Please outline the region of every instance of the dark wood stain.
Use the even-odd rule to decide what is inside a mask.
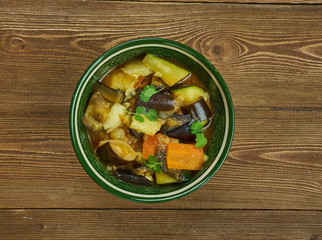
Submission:
[[[247,0],[247,4],[240,0],[225,1],[217,0],[195,1],[61,1],[5,1],[0,2],[0,186],[0,239],[273,239],[288,239],[319,240],[322,235],[322,123],[322,1],[276,0],[265,1]],[[131,202],[116,197],[102,189],[90,179],[77,160],[70,141],[68,123],[69,105],[76,85],[84,70],[104,51],[122,42],[142,37],[160,37],[178,41],[197,50],[216,66],[228,85],[234,102],[236,119],[234,141],[229,155],[221,169],[204,187],[183,198],[172,202],[148,205]]]

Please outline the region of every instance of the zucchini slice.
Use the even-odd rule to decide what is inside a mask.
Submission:
[[[153,70],[157,75],[159,77],[164,81],[167,85],[172,86],[176,83],[188,76],[190,72],[172,63],[148,53],[144,58],[142,61],[145,66]]]
[[[156,171],[155,176],[157,185],[158,184],[168,184],[178,182],[178,181],[166,174],[162,172],[163,173],[157,173]]]

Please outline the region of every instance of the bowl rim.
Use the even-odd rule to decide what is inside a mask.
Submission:
[[[228,155],[232,143],[234,132],[234,111],[232,99],[227,86],[224,80],[216,68],[205,57],[195,50],[181,43],[171,40],[160,38],[140,38],[124,42],[106,51],[90,64],[83,74],[78,82],[71,100],[69,115],[69,122],[70,136],[74,150],[81,164],[87,173],[96,183],[109,192],[121,198],[137,202],[150,203],[164,202],[180,198],[198,189],[211,179],[220,168]],[[77,122],[77,113],[81,96],[91,77],[103,64],[113,57],[126,51],[133,49],[143,47],[164,47],[181,53],[191,58],[204,68],[214,81],[220,92],[225,108],[225,131],[222,145],[219,152],[214,161],[204,173],[194,181],[185,187],[163,194],[156,194],[152,195],[135,193],[122,189],[108,182],[104,177],[100,175],[90,163],[82,147],[78,133]]]

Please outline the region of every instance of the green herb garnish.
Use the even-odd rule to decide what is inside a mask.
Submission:
[[[138,114],[134,114],[134,117],[137,121],[142,123],[143,121],[144,123],[144,118]]]
[[[134,117],[137,121],[142,122],[144,122],[144,118],[141,116],[140,115],[140,114],[144,114],[146,110],[146,108],[142,106],[140,106],[136,108],[136,113],[134,113]]]
[[[158,162],[157,158],[156,158],[152,155],[150,154],[147,159],[146,161],[143,157],[142,159],[143,163],[148,167],[158,173],[162,173],[162,171],[160,167],[163,164],[160,162]]]
[[[147,113],[146,110],[147,109],[143,106],[138,106],[136,109],[136,113],[134,113],[134,117],[137,121],[142,122],[144,122],[144,118],[140,115],[144,115],[151,121],[156,121],[158,119],[158,115],[156,110],[154,109],[149,109]]]
[[[165,88],[162,88],[158,90],[155,89],[157,88],[153,85],[146,85],[142,91],[139,96],[140,100],[144,102],[148,102],[151,96],[163,90]]]
[[[156,110],[154,109],[149,109],[149,111],[145,114],[147,118],[151,121],[156,121],[158,119],[158,115]]]
[[[204,147],[207,143],[207,139],[204,135],[204,133],[197,133],[196,136],[195,140],[196,142],[195,144],[196,148],[200,148]]]
[[[143,106],[138,106],[136,109],[136,113],[140,114],[144,114],[146,110],[147,109]]]
[[[194,121],[190,127],[190,129],[191,133],[196,135],[195,141],[197,142],[195,144],[196,148],[200,148],[204,147],[207,143],[207,139],[204,135],[204,132],[206,132],[202,130],[204,126],[202,122],[200,121]]]
[[[194,122],[193,122],[190,128],[190,130],[192,134],[196,134],[202,132],[203,125],[201,121],[196,121]]]

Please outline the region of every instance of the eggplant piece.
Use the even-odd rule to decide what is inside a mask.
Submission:
[[[123,141],[119,140],[107,140],[109,141],[105,143],[96,150],[96,153],[99,159],[103,162],[110,165],[111,164],[125,164],[136,159],[137,155],[137,154],[129,144]]]
[[[191,115],[189,114],[185,115],[177,114],[179,113],[175,113],[171,116],[173,117],[168,118],[167,121],[162,127],[164,131],[171,131],[191,121],[192,119]]]
[[[211,119],[213,115],[207,104],[203,98],[200,99],[200,100],[190,105],[182,107],[182,110],[184,114],[192,114],[192,116],[196,116],[197,117],[199,121],[203,122],[203,121]]]
[[[107,142],[98,148],[97,147],[96,154],[100,160],[104,163],[109,164],[107,165],[116,164],[124,164],[127,162],[119,158],[119,156],[111,149],[110,144],[111,143]]]
[[[104,98],[100,92],[95,92],[91,97],[88,103],[85,111],[83,116],[82,117],[82,122],[84,126],[90,130],[98,132],[103,129],[103,125],[107,118],[111,108],[111,106],[110,102],[107,102]]]
[[[119,89],[115,89],[111,88],[104,84],[100,82],[95,82],[94,86],[93,87],[93,92],[100,92],[105,99],[109,101],[117,103],[121,103],[124,100],[125,96],[123,92]]]
[[[170,137],[176,138],[184,140],[191,141],[195,139],[195,135],[191,133],[191,129],[190,128],[192,123],[196,121],[193,118],[191,121],[171,131],[166,131],[165,134],[166,135]]]
[[[135,106],[135,107],[142,106],[143,106],[148,110],[152,108],[158,111],[170,111],[175,109],[175,103],[174,99],[171,95],[165,94],[160,92],[155,94],[151,96],[148,102],[144,102],[140,100],[139,96],[141,92],[139,91],[136,97]]]
[[[154,177],[155,172],[151,169],[148,167],[144,165],[140,165],[136,166],[134,165],[132,169],[130,169],[130,172],[134,174],[134,175],[143,176],[149,180],[153,182],[154,180],[153,175]]]
[[[152,182],[145,177],[143,176],[136,175],[132,173],[129,171],[121,169],[117,169],[112,172],[112,173],[118,178],[126,182],[137,185],[149,186],[153,186],[153,182]]]
[[[160,91],[160,93],[166,94],[172,96],[171,91],[172,87],[168,86],[156,86],[156,90],[159,91]],[[150,83],[153,85],[155,84]]]

